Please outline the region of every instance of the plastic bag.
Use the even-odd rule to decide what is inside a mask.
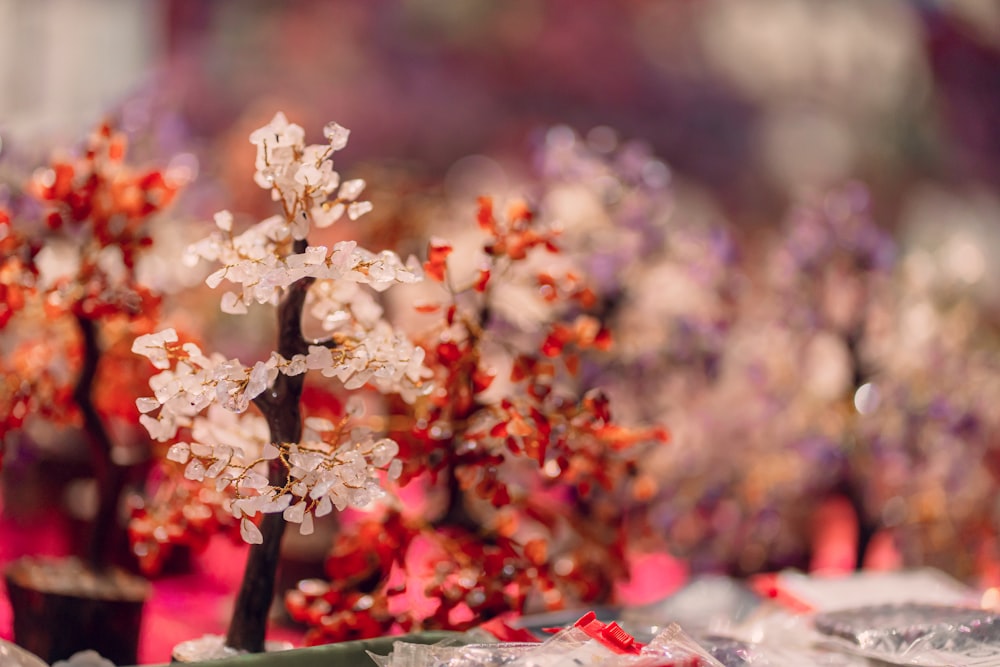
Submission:
[[[621,614],[621,623],[630,632],[641,639],[649,640],[670,623],[677,623],[688,632],[717,632],[750,617],[761,606],[762,600],[742,582],[728,577],[703,575],[695,578],[679,590],[662,601],[646,605],[624,609]]]
[[[896,664],[930,667],[995,667],[1000,664],[1000,615],[979,609],[910,603],[912,604],[882,605],[818,614],[814,620],[815,629],[828,639],[831,644],[859,654]]]
[[[579,619],[572,627],[561,630],[542,643],[513,644],[509,643],[485,644],[462,646],[419,645],[396,642],[392,654],[385,658],[373,657],[381,667],[577,667],[599,663],[603,667],[724,667],[674,623],[644,645],[638,642],[617,624],[600,622],[592,612]]]

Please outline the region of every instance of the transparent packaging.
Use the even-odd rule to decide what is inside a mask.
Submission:
[[[910,603],[872,606],[818,614],[814,619],[814,627],[830,644],[852,652],[894,664],[928,667],[995,667],[1000,664],[1000,615],[982,609]]]
[[[591,614],[584,617],[574,626],[561,630],[545,641],[538,643],[510,643],[480,644],[465,646],[419,645],[396,642],[392,654],[384,658],[372,655],[380,667],[577,667],[598,664],[604,667],[724,667],[677,625],[672,623],[645,645],[638,643],[617,624],[600,622]]]
[[[510,643],[491,643],[460,645],[440,644],[428,645],[403,642],[394,642],[392,652],[387,657],[369,653],[372,659],[381,667],[498,667],[511,664],[538,644]]]
[[[813,628],[810,616],[791,613],[779,606],[764,603],[760,606],[750,618],[717,631],[695,635],[698,641],[714,658],[727,667],[870,667],[871,663],[862,657],[820,645],[816,642],[820,637]]]

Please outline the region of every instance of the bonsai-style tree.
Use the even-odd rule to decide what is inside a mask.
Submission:
[[[935,222],[931,239],[921,239],[927,228],[908,231],[891,275],[870,298],[870,312],[858,352],[865,371],[864,384],[854,400],[858,417],[853,429],[856,439],[854,472],[864,495],[862,522],[885,531],[877,536],[890,538],[903,566],[930,565],[983,589],[997,584],[998,568],[998,506],[983,504],[983,499],[995,497],[1000,476],[1000,416],[994,407],[1000,392],[1000,365],[996,351],[1000,340],[995,310],[980,300],[992,292],[984,267],[990,266],[988,245],[964,217],[970,202],[959,198],[927,202],[923,216]]]
[[[253,303],[275,309],[277,346],[266,358],[249,363],[217,354],[205,355],[195,343],[181,341],[173,328],[137,338],[132,350],[149,358],[160,371],[149,383],[155,395],[137,400],[142,422],[155,439],[172,442],[166,457],[185,466],[184,476],[233,493],[229,508],[240,523],[242,538],[252,545],[225,642],[228,648],[259,653],[264,647],[267,614],[273,597],[280,545],[287,521],[297,524],[304,535],[313,532],[315,518],[346,507],[365,507],[381,494],[380,475],[399,476],[398,444],[353,417],[355,409],[333,421],[302,409],[306,375],[320,375],[340,381],[348,392],[368,385],[411,402],[428,390],[423,352],[390,326],[377,310],[369,308],[371,290],[382,291],[397,283],[413,283],[422,277],[417,260],[405,264],[392,252],[371,253],[346,240],[329,247],[308,245],[307,237],[313,229],[329,227],[345,214],[353,221],[372,207],[358,198],[365,185],[360,179],[341,181],[330,158],[347,144],[349,131],[333,122],[324,127],[325,145],[306,145],[304,131],[280,114],[249,137],[257,149],[255,182],[270,193],[280,212],[236,234],[233,215],[225,211],[215,214],[216,233],[192,246],[190,259],[216,262],[222,266],[208,277],[207,284],[214,288],[227,281],[238,288],[221,295],[222,311],[236,315],[246,313]]]
[[[634,372],[622,376],[638,376],[631,404],[652,412],[673,409],[671,423],[677,434],[674,465],[659,471],[662,492],[656,500],[659,532],[667,537],[672,552],[686,560],[693,571],[727,571],[739,576],[788,567],[809,567],[817,514],[828,498],[844,496],[857,503],[859,482],[850,460],[858,451],[851,432],[857,416],[851,401],[868,373],[858,350],[871,315],[871,296],[887,279],[893,246],[871,216],[865,191],[854,184],[799,202],[780,228],[736,237],[739,251],[723,259],[710,242],[682,247],[673,233],[660,256],[652,257],[635,273],[626,307],[613,326],[633,349]],[[707,288],[689,301],[689,313],[656,298],[669,275],[681,275]],[[673,345],[663,345],[656,332],[687,330],[691,335],[673,337]],[[683,363],[686,356],[698,363]]]
[[[132,401],[101,382],[122,381],[121,366],[112,371],[103,364],[105,356],[126,359],[118,342],[148,331],[157,314],[158,298],[136,278],[137,259],[151,247],[150,222],[172,200],[180,185],[159,170],[136,170],[125,164],[126,138],[106,124],[93,133],[82,158],[57,161],[37,171],[26,187],[43,219],[23,223],[0,214],[0,243],[4,247],[0,282],[0,327],[9,351],[4,358],[3,422],[7,434],[35,417],[60,419],[82,425],[98,484],[99,502],[90,541],[89,562],[98,571],[108,564],[110,536],[115,527],[124,469],[115,461],[113,440],[105,418],[128,413],[119,404]]]
[[[313,581],[289,593],[287,601],[292,617],[312,627],[306,641],[320,643],[385,634],[393,629],[463,629],[501,614],[609,601],[614,583],[627,577],[625,550],[630,514],[654,484],[637,474],[637,459],[648,444],[667,440],[664,428],[625,428],[612,421],[607,398],[598,390],[582,391],[578,372],[588,354],[606,350],[611,342],[606,328],[587,312],[598,304],[585,280],[558,253],[556,228],[541,224],[524,204],[514,204],[506,218],[495,217],[491,199],[481,198],[477,216],[482,242],[470,255],[481,263],[464,269],[450,242],[433,238],[428,247],[425,274],[440,289],[416,309],[437,319],[418,339],[433,375],[434,391],[410,404],[392,403],[387,418],[400,449],[401,484],[420,485],[426,498],[416,512],[404,502],[389,503],[385,510],[342,528],[327,563],[329,583]]]
[[[873,368],[872,359],[859,354],[872,318],[872,295],[882,289],[891,269],[892,243],[872,218],[865,191],[855,183],[799,202],[778,230],[739,230],[700,212],[696,200],[685,198],[683,181],[671,186],[666,168],[635,142],[596,147],[562,127],[547,133],[537,160],[541,168],[538,198],[549,216],[577,210],[587,215],[581,234],[568,227],[563,242],[568,252],[583,245],[601,301],[611,305],[603,319],[614,334],[617,352],[598,377],[626,420],[661,415],[675,434],[670,460],[645,458],[643,467],[660,482],[652,516],[671,553],[684,559],[693,571],[728,571],[739,574],[790,566],[807,566],[817,510],[826,496],[843,494],[860,501],[852,431],[857,414],[850,402]]]
[[[5,350],[0,364],[0,422],[3,426],[4,445],[12,435],[35,420],[80,426],[89,450],[98,496],[87,548],[87,566],[92,576],[105,577],[116,547],[124,546],[125,533],[119,521],[120,498],[126,479],[123,450],[136,443],[115,442],[111,422],[136,423],[129,383],[145,383],[148,373],[129,361],[128,346],[134,335],[150,332],[160,299],[137,279],[138,258],[152,247],[151,222],[173,199],[181,183],[158,169],[135,169],[125,163],[126,137],[105,124],[92,134],[82,157],[58,160],[37,171],[20,194],[17,215],[0,214],[0,342]],[[25,584],[25,569],[14,581]],[[24,627],[15,617],[15,627]]]

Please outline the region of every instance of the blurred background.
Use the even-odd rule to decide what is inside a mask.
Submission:
[[[297,0],[0,0],[0,177],[26,175],[58,146],[72,146],[100,119],[110,114],[132,135],[140,159],[166,161],[196,178],[178,207],[178,219],[204,222],[219,208],[267,214],[267,195],[252,184],[252,149],[245,137],[280,109],[310,133],[332,119],[352,130],[350,147],[338,156],[338,170],[367,177],[377,209],[361,237],[409,252],[482,191],[508,197],[520,192],[568,218],[600,208],[603,223],[629,225],[617,195],[566,205],[574,186],[601,190],[579,175],[599,163],[618,189],[648,193],[646,218],[663,225],[663,247],[620,260],[604,294],[623,308],[608,310],[626,347],[607,380],[626,418],[663,420],[675,434],[669,455],[650,463],[659,481],[652,522],[667,551],[692,570],[746,574],[811,562],[816,522],[847,503],[861,541],[843,554],[850,567],[863,561],[869,543],[888,542],[884,566],[933,564],[980,587],[999,584],[1000,428],[995,408],[1000,396],[1000,4],[992,0],[504,0]],[[647,166],[637,186],[627,171],[635,154]]]
[[[349,159],[408,160],[438,176],[467,154],[522,157],[534,132],[560,122],[584,132],[603,124],[627,138],[641,138],[679,175],[706,190],[731,218],[747,225],[772,222],[799,190],[859,177],[878,193],[877,206],[895,214],[926,184],[963,190],[961,198],[987,199],[998,181],[997,52],[1000,41],[1000,8],[988,0],[885,1],[755,0],[740,3],[660,0],[597,0],[583,6],[571,0],[464,1],[380,0],[364,3],[306,0],[300,2],[163,0],[135,3],[117,0],[2,0],[0,8],[0,126],[8,148],[30,150],[75,140],[102,115],[118,110],[129,129],[155,132],[164,151],[183,147],[198,154],[203,172],[215,178],[223,171],[225,148],[245,144],[244,130],[280,108],[307,128],[333,118],[356,131]]]

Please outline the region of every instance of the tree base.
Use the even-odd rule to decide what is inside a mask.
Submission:
[[[77,559],[49,560],[25,558],[12,563],[4,574],[14,618],[14,636],[17,643],[49,663],[67,658],[80,651],[91,649],[118,665],[136,664],[143,606],[151,588],[146,581],[122,571],[113,569],[101,574],[95,573]]]
[[[206,635],[200,638],[183,642],[172,650],[171,663],[193,664],[228,658],[246,654],[240,651],[225,646],[225,638],[220,635]],[[265,652],[270,653],[289,650],[293,648],[289,642],[269,641],[265,643]]]

